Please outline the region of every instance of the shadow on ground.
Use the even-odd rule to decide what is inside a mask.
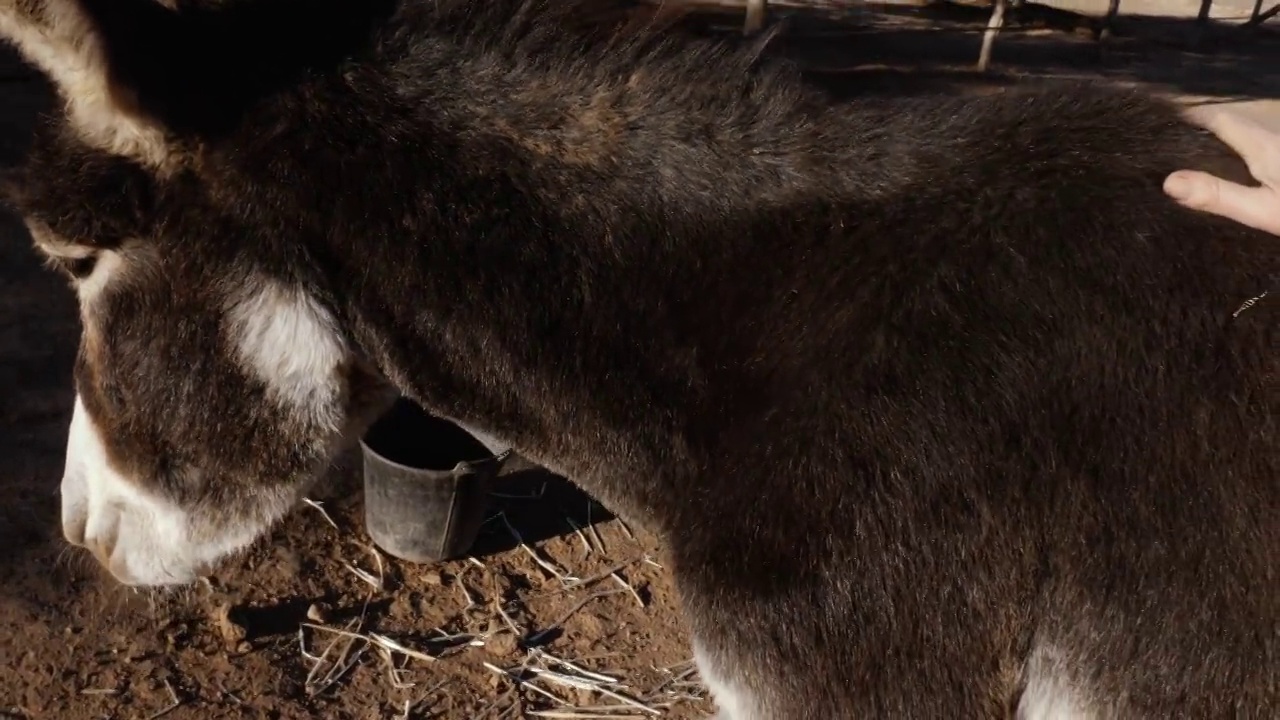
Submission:
[[[493,515],[483,528],[471,552],[478,557],[495,555],[518,547],[520,543],[535,544],[549,538],[573,533],[590,532],[593,525],[613,519],[613,514],[565,479],[537,467],[527,467],[502,477],[492,496]]]

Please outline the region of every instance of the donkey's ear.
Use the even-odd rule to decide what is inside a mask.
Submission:
[[[86,144],[155,168],[167,168],[180,157],[170,138],[215,135],[237,126],[243,112],[261,99],[314,74],[331,71],[353,56],[365,51],[378,35],[376,31],[398,7],[398,0],[252,0],[248,2],[165,0],[0,0],[0,41],[8,41],[50,78],[66,103],[69,122]]]
[[[54,85],[65,104],[68,120],[86,144],[154,166],[165,166],[170,154],[160,122],[142,111],[137,101],[139,90],[135,83],[141,65],[164,63],[165,47],[155,47],[153,58],[146,55],[151,51],[139,39],[173,37],[168,31],[176,25],[176,14],[157,0],[0,0],[0,38],[14,45],[24,58],[43,72]]]

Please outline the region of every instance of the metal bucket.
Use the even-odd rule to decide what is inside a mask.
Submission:
[[[475,541],[489,506],[488,491],[508,454],[495,455],[482,441],[452,422],[429,414],[409,399],[401,398],[371,426],[360,442],[363,459],[365,518],[367,532],[378,546],[395,557],[415,563],[430,563],[464,556]]]

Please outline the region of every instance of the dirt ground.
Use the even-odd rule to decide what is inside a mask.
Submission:
[[[42,268],[17,220],[0,215],[0,498],[0,718],[100,719],[372,718],[703,717],[712,709],[695,673],[660,544],[636,528],[629,528],[560,479],[531,468],[508,474],[473,557],[432,567],[398,562],[373,548],[364,532],[359,484],[351,469],[339,469],[314,504],[300,507],[271,537],[197,587],[166,593],[134,592],[111,585],[85,554],[68,550],[58,532],[58,483],[71,404],[70,368],[78,330],[73,299],[58,277]],[[971,70],[987,11],[950,5],[922,12],[896,5],[881,16],[850,10],[844,24],[800,16],[770,51],[796,56],[834,90],[847,95],[902,94],[927,90],[982,91],[1043,75],[1094,77],[1147,84],[1180,97],[1209,102],[1249,102],[1258,116],[1280,118],[1280,45],[1274,33],[1199,33],[1183,19],[1150,17],[1117,26],[1116,36],[1099,46],[1082,17],[1032,6],[996,46],[994,72],[980,78]],[[0,56],[0,165],[19,158],[36,113],[51,106],[47,89],[9,55]]]

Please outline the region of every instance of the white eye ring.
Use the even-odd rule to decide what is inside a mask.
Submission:
[[[35,244],[45,255],[55,260],[73,260],[82,259],[95,254],[98,250],[88,246],[67,241],[53,232],[51,228],[42,221],[32,218],[25,218],[24,222]]]

